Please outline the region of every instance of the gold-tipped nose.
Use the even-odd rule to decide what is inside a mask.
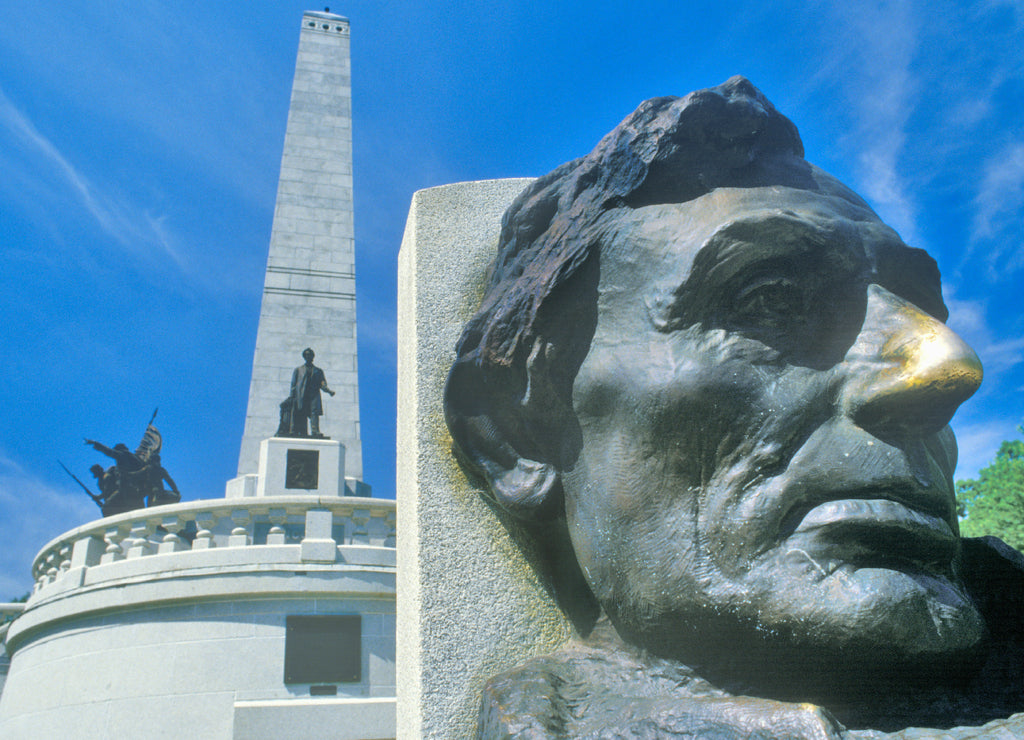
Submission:
[[[956,409],[978,389],[983,375],[981,362],[973,350],[952,330],[914,305],[873,284],[869,292],[869,305],[861,335],[858,339],[860,360],[869,359],[867,363],[858,363],[856,373],[865,377],[855,378],[848,388],[848,408],[855,421],[862,427],[893,431],[915,429],[925,432],[935,431],[948,423]]]
[[[895,333],[883,346],[880,353],[883,360],[896,362],[900,370],[896,381],[904,386],[903,390],[912,391],[919,389],[923,392],[965,394],[964,400],[976,391],[981,382],[983,373],[981,363],[975,352],[956,334],[943,324],[908,303],[899,309],[902,330]]]

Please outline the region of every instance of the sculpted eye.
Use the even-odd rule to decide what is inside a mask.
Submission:
[[[770,278],[756,282],[744,288],[736,299],[736,306],[741,318],[771,325],[799,322],[806,308],[804,293],[796,283],[785,278]]]

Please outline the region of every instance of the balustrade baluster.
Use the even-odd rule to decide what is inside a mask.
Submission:
[[[196,514],[195,519],[198,529],[196,536],[192,544],[192,550],[202,550],[214,548],[216,544],[213,538],[212,530],[215,526],[220,517],[211,511],[207,511]]]
[[[158,551],[160,554],[181,551],[189,549],[189,545],[180,537],[179,532],[184,528],[185,524],[180,515],[167,516],[162,518],[160,526],[167,532],[158,546]]]
[[[396,511],[393,509],[389,509],[384,516],[384,521],[387,529],[383,545],[386,547],[396,547]]]
[[[50,583],[50,571],[55,555],[51,548],[40,560],[37,569],[38,574],[37,579],[41,589]]]
[[[353,544],[352,536],[355,527],[352,522],[353,508],[345,506],[334,509],[334,521],[341,525],[342,533],[342,538],[337,544]]]
[[[155,531],[155,526],[153,522],[149,520],[138,520],[131,523],[130,536],[131,542],[126,555],[127,559],[132,559],[152,554],[156,549],[148,537]]]
[[[100,559],[101,564],[105,564],[124,559],[124,551],[121,543],[127,535],[127,524],[121,524],[116,527],[108,529],[104,534],[104,540],[108,543],[104,553]]]
[[[287,513],[285,508],[271,508],[268,512],[268,518],[272,526],[270,527],[267,538],[267,545],[282,545],[286,543],[286,533],[284,525],[287,521]]]
[[[230,517],[235,526],[231,531],[228,543],[228,547],[244,547],[251,544],[251,539],[247,527],[252,520],[251,512],[247,509],[232,509]]]
[[[370,510],[366,509],[356,509],[353,513],[351,518],[354,524],[354,528],[351,539],[353,543],[369,544],[369,534],[367,525],[371,518]]]
[[[58,577],[63,577],[70,568],[71,566],[71,557],[72,547],[70,542],[62,544],[58,552]]]

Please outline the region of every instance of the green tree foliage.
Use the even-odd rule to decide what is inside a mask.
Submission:
[[[991,464],[980,471],[978,479],[956,481],[956,492],[961,534],[967,537],[993,535],[1000,538],[1013,547],[1024,551],[1024,440],[1009,440],[1002,443],[995,459]]]

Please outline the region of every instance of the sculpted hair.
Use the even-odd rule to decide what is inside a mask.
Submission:
[[[561,166],[524,189],[504,214],[497,255],[480,308],[464,328],[445,390],[446,419],[460,454],[494,485],[494,467],[507,468],[521,457],[563,470],[574,462],[579,438],[571,405],[572,382],[587,352],[596,323],[597,255],[600,249],[602,216],[615,209],[689,201],[722,186],[749,187],[777,184],[814,189],[816,185],[796,128],[746,78],[734,77],[719,86],[678,97],[648,99],[603,139],[590,154]],[[529,520],[560,513],[560,491],[552,489],[526,500],[504,500],[496,493],[498,503]]]

